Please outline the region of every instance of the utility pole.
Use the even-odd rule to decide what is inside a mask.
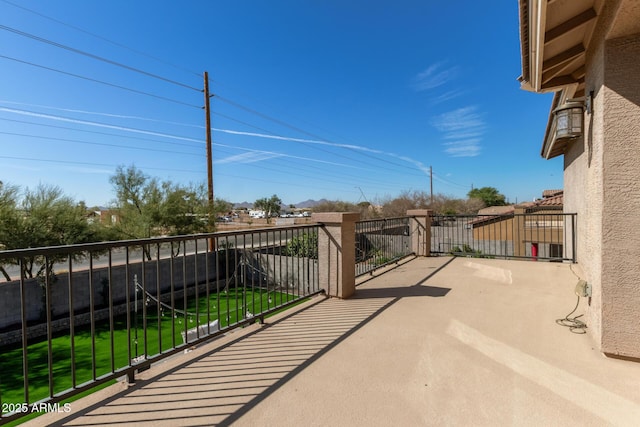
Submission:
[[[210,214],[213,212],[214,192],[213,185],[213,175],[212,152],[211,126],[210,109],[210,100],[209,89],[208,72],[204,71],[204,78],[205,118],[206,145],[207,159],[208,195]]]
[[[212,143],[211,132],[210,101],[209,87],[208,72],[204,71],[204,78],[205,124],[207,163],[208,198],[208,218],[209,232],[213,231],[211,227],[215,220],[214,215],[214,198],[213,175]],[[210,238],[208,242],[209,250],[214,252],[215,248],[215,239]]]
[[[433,177],[432,166],[430,166],[430,202],[432,206],[433,204]]]

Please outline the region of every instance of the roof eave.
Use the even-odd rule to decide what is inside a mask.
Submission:
[[[542,88],[544,45],[547,4],[547,0],[521,0],[521,7],[523,7],[522,3],[526,4],[523,10],[523,17],[527,16],[526,23],[527,27],[525,31],[527,34],[529,75],[527,79],[533,91],[539,92]]]

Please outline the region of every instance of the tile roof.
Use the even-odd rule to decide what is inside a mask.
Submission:
[[[563,206],[563,193],[561,193],[554,196],[544,198],[541,200],[536,201],[536,206]]]
[[[478,211],[478,215],[500,215],[509,214],[514,212],[514,206],[512,205],[508,205],[506,206],[494,206],[488,207],[481,209]]]
[[[478,217],[468,222],[475,227],[482,224],[497,221],[501,221],[513,217],[516,208],[526,208],[525,212],[535,211],[538,207],[563,208],[563,190],[544,190],[543,195],[548,194],[544,198],[533,202],[524,202],[517,205],[499,206],[495,206],[482,209],[478,212]]]
[[[558,189],[556,190],[544,190],[542,195],[544,199],[545,198],[553,197],[563,193],[563,191],[562,189]]]

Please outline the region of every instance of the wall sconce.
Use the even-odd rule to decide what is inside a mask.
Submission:
[[[572,99],[554,110],[554,114],[556,119],[556,139],[565,139],[576,138],[582,135],[583,123],[583,110],[584,106],[583,102]]]

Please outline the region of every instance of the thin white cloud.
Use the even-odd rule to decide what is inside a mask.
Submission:
[[[429,175],[430,171],[429,167],[426,166],[421,162],[412,158],[391,153],[386,153],[386,154],[412,164],[415,166],[424,173],[428,175]]]
[[[439,95],[430,97],[430,101],[431,105],[435,105],[446,102],[459,97],[463,95],[466,91],[459,89],[455,89],[443,93]]]
[[[76,119],[68,118],[40,113],[10,108],[0,107],[0,111],[23,115],[48,119],[97,127],[113,129],[148,135],[156,136],[173,139],[194,142],[202,142],[201,140],[162,133],[120,126],[106,124]]]
[[[270,151],[258,150],[240,147],[217,143],[213,143],[214,146],[236,149],[242,150],[246,152],[245,154],[231,156],[224,159],[216,160],[216,163],[230,163],[234,162],[239,163],[253,163],[259,161],[267,160],[273,158],[289,158],[325,164],[344,167],[348,168],[363,169],[362,167],[340,163],[312,158],[298,156],[275,152]]]
[[[468,140],[464,140],[443,144],[447,147],[444,151],[448,154],[453,157],[473,157],[479,155],[481,150],[480,143],[479,145],[480,139],[470,139]]]
[[[238,131],[226,129],[212,128],[213,131],[237,135],[249,136],[262,138],[304,143],[329,146],[362,151],[373,153],[382,154],[382,151],[377,150],[366,147],[350,144],[344,144],[331,142],[327,141],[306,139],[300,138],[287,137],[275,135],[263,134],[252,132]]]
[[[215,132],[277,140],[328,146],[369,153],[390,156],[414,165],[425,174],[429,174],[429,168],[422,163],[412,158],[359,145],[338,143],[328,141],[289,137],[228,129],[210,128]],[[7,107],[0,106],[0,111],[16,114],[95,127],[112,129],[185,141],[203,143],[202,140],[123,126],[102,123]],[[267,151],[247,149],[236,146],[227,146],[223,144],[213,143],[219,146],[246,150],[246,153],[214,161],[218,164],[229,163],[254,163],[280,157],[284,157],[356,169],[366,169],[359,166],[346,164]],[[101,112],[53,107],[36,104],[30,104],[5,100],[0,100],[0,103],[45,108],[61,111],[72,112],[117,118],[133,119],[158,122],[162,120],[136,116],[132,116]],[[434,84],[437,79],[441,80],[453,73],[453,68],[442,71],[436,71],[443,63],[439,63],[434,65],[420,74],[424,84],[429,77]],[[167,123],[200,128],[205,126],[185,124],[174,122],[164,122]],[[86,173],[105,173],[104,169],[82,171]]]
[[[436,116],[432,121],[432,125],[443,134],[443,138],[447,141],[442,145],[445,147],[444,152],[453,157],[473,157],[479,155],[481,151],[481,146],[480,146],[486,125],[481,113],[477,112],[477,107],[473,106],[467,106]]]
[[[439,62],[430,66],[416,76],[413,85],[414,89],[418,91],[425,91],[444,85],[455,77],[458,71],[457,67],[444,68],[444,62]]]
[[[482,136],[483,132],[478,130],[476,131],[466,131],[452,132],[448,133],[443,137],[448,140],[455,139],[459,139],[478,138]]]
[[[216,161],[215,163],[218,164],[230,163],[239,164],[254,163],[274,158],[281,157],[281,155],[274,153],[259,151],[252,151],[230,156]]]
[[[466,106],[437,116],[432,122],[437,129],[442,132],[473,132],[482,131],[485,125],[483,120],[481,114],[477,112],[477,107],[473,106]]]
[[[149,118],[145,117],[110,113],[92,111],[77,109],[63,108],[44,105],[19,102],[4,100],[0,100],[0,103],[7,104],[41,108],[59,111],[70,112],[115,118],[130,119],[146,121],[190,127],[203,129],[206,127],[202,125],[196,125],[177,122]]]

